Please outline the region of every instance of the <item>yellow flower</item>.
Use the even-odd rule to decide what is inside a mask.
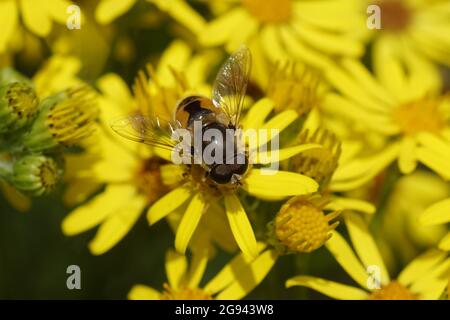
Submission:
[[[200,43],[208,46],[225,45],[228,51],[233,51],[244,42],[254,51],[255,59],[258,59],[259,51],[273,62],[287,60],[291,58],[302,61],[321,69],[326,67],[332,57],[346,56],[351,57],[360,57],[365,49],[353,31],[364,26],[365,16],[360,13],[359,6],[352,1],[333,0],[319,1],[291,0],[243,0],[241,1],[232,1],[226,10],[208,24],[199,34]],[[218,1],[211,1],[211,7]]]
[[[446,288],[450,274],[450,260],[445,252],[432,249],[419,256],[409,263],[400,273],[396,279],[391,279],[376,244],[367,228],[365,222],[357,214],[346,214],[345,219],[355,254],[350,246],[342,236],[335,232],[326,245],[328,249],[342,267],[361,288],[351,286],[324,279],[308,276],[296,276],[286,281],[286,287],[303,286],[316,290],[332,298],[356,300],[365,299],[377,299],[390,300],[399,299],[403,300],[410,299],[438,299],[443,293]]]
[[[48,35],[52,28],[52,22],[65,25],[68,17],[66,12],[67,8],[72,5],[72,1],[64,0],[34,1],[35,0],[4,0],[0,2],[0,19],[2,22],[2,31],[0,35],[0,53],[6,50],[13,36],[21,21],[23,21],[24,26],[33,33],[40,37],[44,37]]]
[[[437,202],[426,209],[423,213],[420,218],[420,222],[425,225],[434,225],[445,224],[450,222],[450,198]],[[440,242],[439,245],[439,249],[450,251],[450,232],[448,232]]]
[[[436,246],[441,238],[445,235],[447,228],[443,225],[438,225],[426,227],[420,223],[420,216],[427,207],[450,196],[450,186],[444,181],[433,173],[423,170],[418,170],[410,175],[400,177],[393,186],[391,191],[381,218],[380,239],[380,245],[386,243],[386,245],[380,247],[386,257],[386,264],[390,263],[388,257],[392,257],[392,263],[409,261],[415,256],[424,248]]]
[[[415,61],[410,70],[403,70],[398,66],[397,72],[386,73],[384,77],[378,75],[374,78],[361,63],[350,60],[342,60],[342,68],[333,67],[327,68],[328,78],[337,91],[328,93],[323,102],[324,109],[332,115],[342,116],[350,121],[352,126],[361,132],[370,132],[382,137],[384,141],[371,159],[360,160],[359,169],[348,167],[347,172],[348,176],[358,176],[361,172],[362,164],[366,164],[366,170],[373,166],[376,170],[371,170],[370,179],[397,158],[400,171],[405,174],[410,173],[415,170],[419,161],[446,179],[450,179],[450,167],[447,160],[450,155],[450,128],[449,124],[450,110],[450,102],[449,97],[439,95],[440,80],[438,75],[430,71],[430,66],[416,57],[411,51],[408,56]]]
[[[198,250],[193,252],[193,256],[189,268],[186,256],[171,250],[167,252],[165,265],[168,282],[163,285],[162,292],[145,285],[135,285],[128,294],[128,299],[139,300],[208,300],[212,299],[225,300],[230,300],[242,299],[256,287],[265,277],[275,262],[275,254],[270,251],[266,251],[254,260],[250,260],[241,254],[237,255],[226,265],[210,280],[202,287],[199,286],[206,270],[208,259],[208,254],[207,250]],[[262,250],[265,246],[260,244],[257,250]]]
[[[330,239],[333,230],[338,226],[339,222],[332,222],[339,214],[338,210],[326,215],[325,216],[324,209],[328,200],[317,194],[312,196],[300,196],[292,198],[284,204],[276,215],[274,219],[268,226],[269,231],[268,234],[269,238],[268,241],[276,249],[279,254],[300,253],[308,253],[318,249],[327,241]]]
[[[166,13],[193,32],[197,32],[203,28],[204,23],[204,19],[195,11],[182,0],[145,0],[154,5],[162,12]],[[118,17],[126,13],[135,5],[138,0],[100,0],[100,1],[95,11],[95,19],[101,24],[108,24]]]
[[[87,152],[80,155],[70,155],[67,160],[67,169],[70,182],[65,201],[74,204],[86,199],[102,185],[106,185],[105,190],[74,210],[63,220],[62,228],[65,235],[74,235],[100,225],[96,235],[89,245],[91,252],[96,255],[105,253],[121,240],[130,230],[144,209],[169,190],[177,181],[172,177],[178,173],[167,170],[161,170],[166,162],[157,156],[153,151],[146,147],[127,143],[120,138],[108,131],[111,121],[123,116],[137,112],[149,112],[151,108],[169,111],[165,108],[175,108],[175,103],[186,88],[198,88],[201,92],[207,73],[207,67],[216,56],[209,53],[194,55],[191,49],[182,41],[174,41],[164,53],[156,70],[150,69],[152,78],[150,82],[140,80],[136,82],[135,89],[136,97],[133,96],[126,84],[120,77],[114,74],[108,74],[99,79],[97,84],[102,94],[99,99],[102,127],[86,144]],[[181,70],[189,71],[182,87],[168,66],[178,74]],[[144,91],[150,94],[151,98],[147,100],[141,95]]]
[[[386,78],[397,74],[396,65],[396,60],[408,65],[415,63],[409,58],[410,52],[417,52],[421,59],[438,62],[443,64],[450,65],[450,44],[448,41],[448,35],[450,32],[450,21],[448,18],[449,8],[449,4],[447,0],[428,1],[429,0],[377,0],[375,1],[365,1],[361,8],[362,11],[366,11],[368,5],[374,4],[379,6],[381,18],[381,29],[372,31],[373,41],[373,45],[372,56],[375,70],[385,70]]]

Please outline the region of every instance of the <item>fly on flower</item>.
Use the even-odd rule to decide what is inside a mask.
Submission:
[[[238,184],[242,176],[248,170],[248,155],[243,148],[239,122],[246,91],[251,65],[251,55],[247,47],[243,46],[228,58],[218,73],[213,86],[212,99],[196,95],[186,97],[179,102],[172,120],[166,120],[156,116],[133,115],[117,121],[112,124],[112,128],[120,135],[131,140],[174,151],[172,158],[177,154],[182,154],[182,162],[196,166],[196,170],[206,178],[211,185]]]
[[[254,258],[258,255],[256,238],[245,210],[238,197],[238,191],[242,189],[252,195],[259,197],[285,197],[306,194],[317,191],[318,185],[313,179],[296,173],[272,170],[273,174],[267,174],[262,166],[271,165],[275,162],[287,159],[301,152],[321,146],[316,144],[299,145],[279,150],[274,148],[272,143],[273,137],[262,137],[243,143],[253,130],[258,129],[257,133],[280,132],[297,118],[297,113],[289,110],[258,126],[252,126],[249,120],[240,121],[242,107],[250,71],[251,57],[248,49],[243,47],[229,57],[220,70],[213,86],[212,100],[198,95],[186,97],[179,102],[172,119],[167,121],[155,116],[134,115],[118,121],[112,124],[112,128],[123,137],[153,146],[158,150],[171,150],[170,156],[161,152],[157,154],[173,162],[161,170],[176,172],[179,186],[158,200],[148,209],[147,218],[151,225],[179,209],[189,200],[188,205],[177,228],[175,240],[175,249],[183,255],[203,215],[213,214],[209,204],[222,200],[231,230],[238,245],[246,256]],[[267,109],[268,100],[263,99],[249,110],[248,114],[261,113],[258,117],[250,117],[264,120],[269,115],[259,111]],[[143,96],[142,103],[151,98],[149,92],[144,89],[148,86],[145,82],[137,82],[135,89]],[[271,147],[270,154],[275,153],[278,157],[269,157],[267,150],[261,151],[261,147],[270,143]],[[185,159],[176,159],[179,151]],[[241,134],[245,129],[245,136]]]

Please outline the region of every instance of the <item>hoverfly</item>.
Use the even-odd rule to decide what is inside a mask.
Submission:
[[[222,185],[232,183],[238,183],[241,177],[248,170],[248,156],[245,151],[238,151],[236,139],[237,131],[240,127],[240,118],[251,66],[251,58],[250,51],[244,46],[229,57],[220,69],[213,84],[212,99],[202,96],[188,96],[178,102],[172,119],[164,120],[156,116],[133,115],[117,121],[112,124],[112,129],[120,135],[128,139],[161,148],[168,149],[173,151],[178,143],[172,137],[173,132],[179,128],[186,129],[192,131],[196,122],[201,124],[202,133],[210,129],[215,129],[222,133],[222,137],[231,137],[225,132],[235,132],[232,142],[229,138],[221,139],[212,139],[202,143],[199,150],[192,148],[188,156],[194,157],[196,153],[201,153],[212,144],[217,148],[225,149],[231,142],[234,146],[231,158],[224,149],[222,161],[216,161],[208,164],[203,161],[199,164],[189,164],[193,166],[202,166],[205,178],[214,184]]]

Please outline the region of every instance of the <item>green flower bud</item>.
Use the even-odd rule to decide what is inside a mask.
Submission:
[[[11,180],[12,184],[19,190],[32,196],[40,196],[48,193],[53,190],[62,177],[63,172],[62,168],[58,165],[54,159],[43,155],[29,155],[21,158],[13,164],[13,172]]]
[[[34,122],[30,131],[25,134],[22,139],[22,143],[29,151],[38,152],[51,149],[60,146],[70,146],[75,144],[92,133],[93,129],[93,125],[98,113],[97,107],[92,96],[92,91],[85,86],[80,88],[66,91],[45,99],[41,102],[39,115]]]
[[[24,82],[13,82],[0,87],[0,134],[19,129],[32,122],[38,111],[38,99],[35,92],[31,86]]]

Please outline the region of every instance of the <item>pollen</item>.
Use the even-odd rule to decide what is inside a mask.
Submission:
[[[51,107],[50,111],[47,116],[46,124],[51,134],[60,144],[68,146],[75,144],[80,140],[90,135],[93,131],[93,124],[98,113],[98,110],[96,106],[93,102],[92,93],[87,87],[83,87],[67,91],[67,98],[62,101],[57,103]]]
[[[262,23],[280,23],[289,21],[291,14],[291,0],[266,0],[262,1],[258,0],[242,0],[243,6],[258,20]]]
[[[331,231],[337,227],[338,222],[331,223],[339,214],[339,212],[333,212],[327,215],[323,212],[323,207],[328,201],[324,198],[301,197],[292,199],[282,206],[275,219],[275,233],[278,240],[287,250],[287,252],[301,252],[306,253],[314,251],[323,245],[331,236]]]
[[[428,99],[424,99],[404,104],[393,110],[393,117],[400,127],[400,128],[405,134],[412,135],[421,132],[439,133],[445,126],[445,118],[439,108],[443,99]]]
[[[56,186],[60,179],[60,175],[58,172],[59,170],[54,161],[46,161],[39,167],[40,174],[39,174],[42,186],[47,189],[52,189]]]
[[[277,112],[289,109],[295,110],[299,116],[306,114],[314,107],[317,106],[319,100],[318,89],[321,79],[318,73],[311,68],[294,63],[287,62],[289,63],[277,63],[274,70],[271,75],[266,95],[273,101]]]
[[[380,8],[381,18],[381,22],[382,28],[387,30],[394,31],[401,31],[405,29],[409,24],[411,20],[412,16],[411,10],[403,0],[381,0],[376,3]]]
[[[375,291],[370,295],[370,299],[375,300],[416,300],[418,297],[407,288],[398,282],[397,281],[393,281],[388,284],[384,286],[380,289]]]
[[[148,203],[152,203],[158,199],[168,191],[169,191],[170,187],[163,184],[161,176],[160,166],[167,162],[159,158],[154,157],[144,160],[136,175],[136,182],[141,193],[145,195],[148,199]]]
[[[6,98],[8,101],[10,106],[19,118],[24,118],[29,119],[33,118],[36,114],[38,110],[38,99],[35,93],[32,88],[28,85],[21,83],[12,83],[6,93]]]
[[[161,294],[160,299],[163,300],[213,300],[212,295],[207,292],[201,289],[197,288],[189,288],[185,286],[176,289],[172,288],[166,283],[163,286],[164,290]]]
[[[335,135],[327,130],[319,128],[311,134],[309,130],[302,131],[297,139],[300,144],[313,143],[321,144],[323,148],[306,151],[292,158],[291,163],[294,170],[316,180],[323,190],[327,186],[334,172],[337,167],[339,158],[341,153],[341,143]]]

